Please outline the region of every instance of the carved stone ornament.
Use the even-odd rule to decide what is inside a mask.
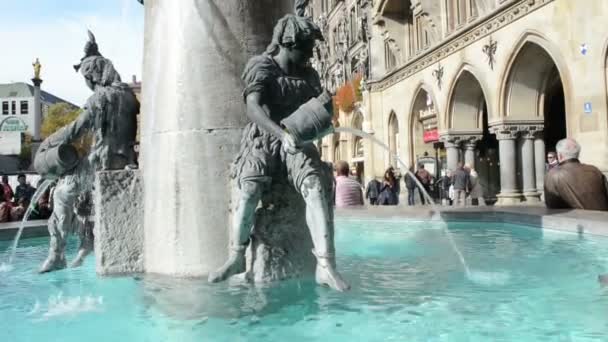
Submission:
[[[497,51],[497,41],[494,41],[491,36],[490,36],[488,44],[485,44],[482,49],[482,51],[487,57],[488,63],[491,69],[492,71],[494,66],[495,60],[495,55]]]
[[[438,87],[441,91],[442,85],[442,79],[444,74],[444,70],[443,66],[439,63],[437,69],[434,70],[432,74],[436,81]]]

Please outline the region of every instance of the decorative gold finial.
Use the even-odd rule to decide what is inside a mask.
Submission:
[[[35,62],[32,65],[34,69],[34,79],[40,79],[40,75],[42,66],[39,60],[39,58],[36,58]]]

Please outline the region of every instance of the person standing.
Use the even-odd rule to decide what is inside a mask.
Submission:
[[[337,208],[340,208],[363,205],[363,197],[360,184],[355,180],[349,177],[349,164],[345,161],[339,161],[336,166],[337,175],[335,179],[335,203]]]
[[[463,167],[463,163],[459,161],[457,169],[453,172],[452,177],[452,184],[454,188],[454,206],[465,206],[466,193],[470,190],[470,180],[469,175]]]
[[[2,193],[0,193],[1,196],[2,194],[4,198],[7,202],[11,202],[13,200],[14,194],[13,190],[9,183],[9,180],[7,175],[2,175],[2,181],[1,185]]]
[[[558,167],[559,163],[557,156],[555,152],[549,152],[547,155],[546,172],[548,172],[553,169]]]
[[[19,184],[16,188],[15,193],[14,200],[17,204],[22,198],[28,202],[30,202],[32,197],[35,193],[36,189],[26,182],[26,175],[22,173],[19,174],[17,179]]]
[[[420,163],[416,172],[416,176],[422,185],[424,189],[419,189],[420,196],[421,198],[421,202],[424,206],[425,202],[426,204],[424,192],[429,193],[430,189],[430,185],[432,180],[432,176],[431,175],[425,168],[424,164]]]
[[[385,171],[383,182],[378,200],[379,205],[398,205],[398,187],[397,180],[394,174],[392,166]]]
[[[405,177],[405,183],[408,193],[408,205],[410,206],[414,206],[415,204],[415,190],[417,186],[414,176],[414,170],[413,166],[408,170],[411,171],[407,173]]]
[[[370,205],[378,205],[378,198],[380,191],[381,183],[376,180],[377,179],[371,179],[367,185],[366,191],[365,198],[369,200]]]
[[[451,170],[447,170],[445,174],[442,176],[441,180],[442,198],[445,202],[444,201],[444,205],[448,205],[448,206],[452,204],[452,201],[450,195],[450,189],[452,184],[451,180],[452,174]]]
[[[469,168],[470,190],[471,205],[479,205],[484,206],[486,205],[485,200],[483,193],[483,188],[480,182],[478,174],[475,169]]]
[[[545,191],[545,202],[547,207],[553,209],[578,209],[589,210],[608,211],[608,181],[602,172],[594,166],[580,163],[578,159],[581,148],[579,144],[573,139],[563,139],[558,142],[556,147],[559,166],[552,169],[545,177],[544,189]]]

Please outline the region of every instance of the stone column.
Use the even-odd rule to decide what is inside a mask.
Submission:
[[[542,195],[544,192],[544,186],[545,164],[545,145],[544,138],[542,132],[538,132],[534,138],[534,150],[535,164],[536,184],[537,192]]]
[[[459,144],[453,141],[444,141],[444,145],[446,149],[447,159],[447,169],[452,171],[456,169],[459,161]]]
[[[230,220],[231,185],[229,179],[229,166],[239,148],[242,130],[247,121],[242,95],[243,86],[240,76],[249,57],[262,52],[271,40],[273,26],[282,15],[293,12],[293,2],[288,0],[263,0],[253,1],[231,0],[216,1],[196,0],[181,1],[169,0],[151,0],[145,2],[144,75],[142,102],[141,168],[143,172],[144,210],[144,265],[146,272],[182,276],[202,276],[220,266],[227,257]]]
[[[362,125],[362,130],[369,134],[374,135],[374,131],[372,123],[372,114],[371,94],[369,86],[364,82],[362,82],[361,89],[363,102],[362,106],[364,119]],[[374,143],[368,139],[363,139],[364,159],[364,164],[365,186],[371,179],[375,178],[374,167]]]
[[[534,142],[534,131],[523,131],[521,136],[522,140],[521,150],[522,160],[523,193],[526,199],[526,201],[532,203],[540,201],[540,195],[537,191],[536,178],[536,172]]]
[[[514,131],[508,126],[491,127],[499,141],[500,178],[501,189],[498,195],[498,205],[504,205],[517,204],[521,202],[521,194],[517,187],[517,180],[516,159],[517,153],[516,148],[517,126]]]
[[[464,163],[465,165],[469,165],[472,169],[475,169],[475,155],[477,138],[470,138],[464,142]]]
[[[41,141],[41,123],[42,119],[41,102],[41,89],[40,87],[43,81],[38,78],[33,78],[32,81],[34,85],[34,111],[33,109],[34,114],[33,127],[33,141],[37,142]]]
[[[374,143],[368,139],[363,139],[364,161],[364,166],[365,184],[367,184],[371,179],[375,178],[374,171]],[[362,130],[367,133],[373,135],[374,131],[372,127],[371,122],[367,121],[363,121]]]

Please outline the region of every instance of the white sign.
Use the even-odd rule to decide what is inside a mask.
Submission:
[[[3,131],[0,131],[0,155],[19,155],[21,152],[21,132],[15,131],[11,131],[7,132]]]
[[[24,132],[26,131],[28,127],[26,123],[21,119],[16,117],[8,117],[0,122],[0,131],[5,132]]]

